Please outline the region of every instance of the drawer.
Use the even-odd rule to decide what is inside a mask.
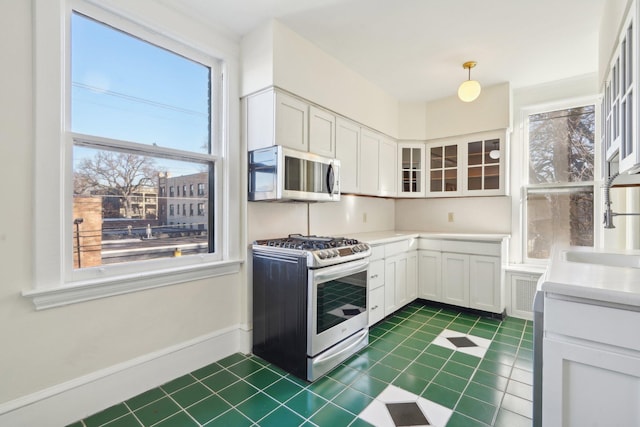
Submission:
[[[442,244],[442,240],[434,240],[430,239],[420,238],[419,241],[418,245],[418,249],[441,251]]]
[[[372,246],[371,250],[372,252],[370,257],[370,261],[378,260],[379,259],[383,259],[385,256],[385,250],[384,245],[380,245],[376,246]]]
[[[545,297],[544,314],[544,325],[545,333],[557,334],[630,349],[640,351],[640,334],[636,331],[640,323],[640,312],[552,298]]]
[[[389,243],[385,245],[385,258],[402,253],[409,251],[409,240],[403,240],[393,243]]]
[[[447,240],[443,240],[441,249],[443,252],[447,252],[471,254],[494,256],[501,256],[501,243],[485,242],[467,241]]]
[[[370,262],[368,272],[369,278],[368,285],[370,290],[374,289],[383,285],[384,285],[384,275],[385,267],[384,260],[381,259]]]
[[[369,292],[369,302],[368,325],[370,326],[378,322],[384,318],[384,288],[380,287]]]

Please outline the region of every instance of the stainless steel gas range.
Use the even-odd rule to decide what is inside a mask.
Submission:
[[[367,272],[371,247],[354,239],[329,237],[305,236],[297,234],[283,238],[257,241],[252,245],[253,255],[253,353],[295,375],[311,382],[328,372],[351,355],[368,344]]]

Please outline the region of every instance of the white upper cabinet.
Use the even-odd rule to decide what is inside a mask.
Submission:
[[[426,163],[428,166],[428,184],[426,188],[426,196],[431,197],[440,197],[457,196],[461,195],[462,191],[460,183],[461,178],[460,157],[461,146],[457,143],[434,142],[426,144]]]
[[[385,138],[382,138],[379,143],[379,186],[378,195],[385,197],[396,197],[397,178],[396,174],[397,160],[397,146],[396,142]]]
[[[610,70],[603,99],[603,118],[605,122],[603,128],[603,146],[605,159],[609,161],[619,158],[619,172],[636,171],[640,168],[640,147],[638,147],[637,128],[635,114],[637,102],[637,82],[636,73],[637,65],[636,52],[636,31],[633,21],[634,13],[630,13],[619,37],[619,41]]]
[[[397,193],[397,197],[425,197],[425,143],[415,142],[409,143],[405,142],[398,143],[397,180],[398,184]]]
[[[252,150],[277,145],[281,145],[305,152],[309,150],[308,135],[309,105],[303,101],[287,94],[274,89],[270,89],[244,98],[244,117],[248,150]]]
[[[338,117],[336,120],[336,157],[341,163],[341,169],[340,173],[341,179],[341,192],[356,194],[360,192],[360,142],[361,130],[359,125],[348,120]]]
[[[379,151],[381,136],[378,134],[367,129],[361,129],[360,150],[360,194],[371,195],[378,195],[380,186],[379,179],[379,168],[380,156]]]
[[[331,158],[336,157],[336,116],[328,111],[313,106],[309,106],[309,151],[313,153]]]
[[[428,169],[425,196],[430,197],[475,196],[491,196],[508,194],[507,190],[506,167],[506,131],[496,131],[430,142],[426,143],[426,165]]]

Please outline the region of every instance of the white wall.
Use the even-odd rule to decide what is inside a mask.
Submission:
[[[481,94],[478,99],[470,103],[465,103],[459,100],[457,96],[451,96],[427,103],[426,112],[426,119],[427,139],[435,139],[458,135],[462,135],[490,130],[506,129],[511,127],[511,91],[509,82],[482,88]]]
[[[3,163],[0,173],[1,182],[11,183],[11,208],[0,209],[0,334],[2,338],[0,356],[0,418],[4,409],[15,407],[16,399],[27,398],[37,392],[119,364],[229,328],[237,328],[240,322],[240,300],[245,284],[242,273],[206,280],[202,280],[35,312],[32,302],[21,296],[22,291],[32,289],[33,271],[39,267],[32,263],[34,244],[32,240],[33,182],[33,92],[32,11],[30,1],[3,1],[0,23],[3,29],[0,45],[5,61],[11,67],[4,67],[0,101],[0,115],[3,119],[0,128],[0,153]],[[150,0],[140,0],[133,3],[120,0],[110,3],[126,8],[145,22],[152,21],[169,33],[178,34],[203,46],[214,45],[222,48],[229,62],[231,126],[239,130],[238,79],[239,46],[224,39],[202,25],[181,17]],[[238,180],[243,169],[235,164],[231,179]],[[238,130],[232,130],[232,145],[239,146]],[[229,199],[237,204],[240,197],[236,193]],[[57,411],[73,410],[73,405]],[[121,394],[132,390],[122,389]]]
[[[347,237],[352,234],[374,231],[394,230],[395,224],[394,207],[395,203],[393,199],[348,195],[342,195],[340,203],[310,204],[310,228],[311,234],[326,235],[342,235]]]
[[[468,198],[442,198],[397,200],[395,205],[396,229],[408,231],[412,230],[457,233],[511,233],[511,197],[470,197]],[[453,222],[448,221],[448,213],[453,213]]]
[[[373,84],[279,22],[274,20],[243,37],[242,43],[243,59],[259,48],[266,47],[272,49],[272,56],[261,55],[243,63],[243,77],[251,78],[251,83],[243,88],[242,96],[263,88],[258,86],[266,81],[263,76],[256,80],[257,69],[267,70],[273,68],[272,82],[265,86],[275,85],[306,99],[397,139],[398,133],[398,101]],[[264,41],[266,37],[272,37],[272,42]]]

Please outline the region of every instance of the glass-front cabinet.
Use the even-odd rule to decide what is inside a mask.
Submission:
[[[637,13],[635,1],[622,26],[605,81],[602,89],[603,93],[601,104],[602,126],[601,134],[604,165],[603,170],[605,177],[613,170],[636,172],[640,169],[640,151],[638,145],[636,117],[637,105],[637,40],[637,31],[634,21]]]
[[[426,197],[481,196],[506,195],[506,143],[506,130],[468,135],[436,141],[426,142],[426,163],[429,169],[427,173]]]
[[[460,181],[459,154],[459,144],[455,143],[436,143],[427,145],[427,151],[429,170],[429,182],[426,196],[441,197],[461,195]]]
[[[397,193],[397,197],[424,197],[425,193],[425,146],[424,142],[400,142],[398,145],[398,155],[399,165],[398,169],[399,177],[399,185]]]

